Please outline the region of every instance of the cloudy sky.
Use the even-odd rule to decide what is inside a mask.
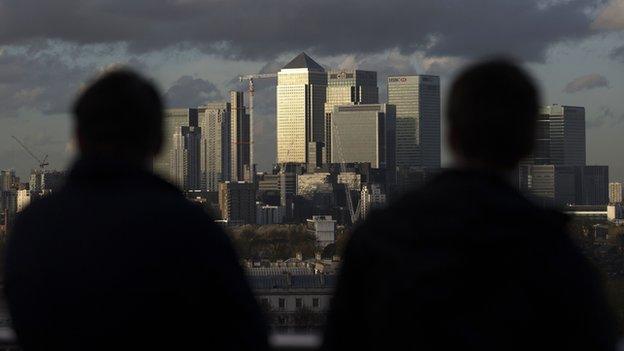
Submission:
[[[444,91],[463,65],[481,57],[494,54],[510,55],[524,63],[540,83],[545,103],[585,106],[587,114],[588,163],[610,165],[612,181],[624,181],[624,157],[622,151],[624,126],[624,0],[213,0],[0,0],[0,168],[14,168],[23,176],[35,164],[9,136],[21,137],[37,154],[48,154],[53,168],[64,168],[72,160],[71,120],[67,112],[78,90],[98,73],[118,65],[129,66],[152,78],[160,87],[170,107],[188,107],[223,98],[229,89],[243,89],[235,78],[242,73],[274,72],[301,51],[305,51],[327,68],[358,68],[378,70],[381,96],[385,98],[385,77],[390,74],[426,73],[440,75]],[[261,169],[269,169],[275,154],[275,81],[259,83],[256,120],[256,157]],[[447,148],[443,148],[443,163],[451,162]]]

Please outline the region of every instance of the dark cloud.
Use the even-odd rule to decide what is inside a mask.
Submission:
[[[209,102],[223,100],[224,98],[221,92],[212,82],[198,78],[194,78],[190,76],[182,76],[168,89],[165,95],[165,100],[168,106],[173,107],[196,107]]]
[[[592,119],[589,119],[586,124],[588,128],[600,128],[605,127],[612,128],[618,126],[624,122],[624,114],[618,114],[614,112],[611,108],[606,107],[602,107],[599,115]]]
[[[545,1],[541,0],[485,0],[476,2],[461,0],[348,0],[338,1],[238,0],[216,1],[182,0],[139,0],[133,1],[65,0],[51,1],[29,0],[0,0],[0,44],[22,44],[35,39],[48,38],[81,44],[126,43],[132,52],[156,51],[171,46],[197,49],[240,59],[265,59],[306,49],[319,56],[358,53],[376,53],[399,47],[404,54],[421,50],[432,56],[472,57],[501,52],[540,62],[550,44],[564,40],[583,38],[590,35],[592,22],[588,10],[601,4],[602,0]]]
[[[612,50],[609,55],[610,58],[617,61],[624,63],[624,44],[623,46],[617,47]]]
[[[563,92],[569,93],[573,93],[578,92],[583,90],[587,90],[604,87],[609,87],[609,83],[606,77],[599,74],[594,73],[576,78],[567,84],[563,90]]]
[[[71,102],[82,83],[96,69],[91,66],[87,67],[70,65],[57,54],[45,53],[33,54],[29,52],[17,52],[0,49],[0,117],[14,117],[25,110],[40,112],[44,114],[54,114],[68,111]]]

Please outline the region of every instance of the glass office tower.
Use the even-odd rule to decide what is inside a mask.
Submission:
[[[196,127],[198,122],[198,110],[195,108],[178,108],[174,109],[169,109],[165,110],[163,121],[163,143],[160,154],[153,160],[153,171],[172,183],[176,183],[176,175],[172,167],[172,160],[174,156],[174,135],[180,132],[180,127],[187,127],[191,126]]]
[[[327,76],[324,68],[303,52],[292,60],[278,73],[277,96],[277,163],[307,163],[309,142],[323,143],[325,138],[324,123],[324,106],[326,99]]]
[[[359,104],[375,104],[379,103],[377,80],[377,72],[372,71],[354,70],[332,70],[327,73],[327,90],[325,108],[325,143],[324,147],[326,151],[325,160],[326,163],[331,163],[331,118],[334,106],[340,105]]]
[[[396,106],[397,126],[397,166],[404,167],[440,168],[441,162],[440,108],[440,84],[439,77],[427,75],[418,75],[414,76],[400,76],[388,77],[388,103]]]

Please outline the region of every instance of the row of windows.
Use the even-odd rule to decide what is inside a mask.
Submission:
[[[307,307],[304,303],[302,298],[296,298],[295,301],[295,306],[296,308],[300,308]],[[279,298],[278,301],[278,306],[276,306],[280,309],[285,309],[286,307],[286,299],[284,298]],[[319,308],[320,306],[320,299],[318,298],[313,298],[312,301],[312,308]],[[270,302],[268,298],[262,298],[260,303],[264,306],[272,307]]]

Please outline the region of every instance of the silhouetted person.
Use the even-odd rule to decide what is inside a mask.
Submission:
[[[86,89],[74,106],[76,133],[80,154],[63,189],[32,204],[19,215],[8,245],[5,286],[15,329],[23,350],[263,350],[267,348],[266,327],[228,236],[199,208],[187,201],[181,192],[149,171],[151,160],[160,150],[163,139],[163,106],[158,93],[150,83],[132,72],[118,71],[107,74]]]
[[[455,168],[441,173],[425,186],[408,194],[387,209],[372,214],[353,234],[347,246],[332,309],[329,315],[324,348],[332,350],[613,350],[615,340],[612,322],[598,277],[566,233],[566,219],[564,215],[537,207],[521,195],[505,176],[532,150],[539,104],[538,93],[531,80],[520,68],[504,61],[492,61],[473,66],[458,77],[451,89],[447,112],[451,148],[458,162]]]

